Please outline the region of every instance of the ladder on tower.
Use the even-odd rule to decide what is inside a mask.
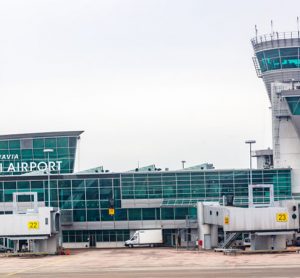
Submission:
[[[261,68],[260,67],[258,61],[256,57],[252,57],[252,58],[256,72],[258,77],[261,78],[262,76]]]

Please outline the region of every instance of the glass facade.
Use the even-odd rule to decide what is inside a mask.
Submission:
[[[78,137],[77,135],[68,135],[63,133],[59,136],[52,136],[45,134],[45,137],[38,136],[37,138],[33,133],[31,139],[28,135],[24,138],[2,139],[0,138],[0,175],[17,175],[40,170],[46,169],[49,164],[52,173],[72,173],[74,170],[75,157]],[[49,149],[52,151],[48,153],[43,150]],[[48,159],[48,154],[49,156],[49,162]]]
[[[288,104],[290,110],[293,115],[300,115],[300,97],[296,96],[294,97],[286,97],[286,100]]]
[[[50,194],[51,206],[70,211],[73,217],[73,224],[86,222],[129,221],[141,221],[186,220],[187,216],[192,218],[197,216],[196,201],[220,201],[223,195],[231,194],[235,196],[235,205],[246,206],[248,198],[249,170],[222,171],[210,170],[205,171],[150,172],[138,173],[113,173],[69,175],[51,175],[50,184]],[[13,192],[38,192],[38,201],[48,203],[48,183],[46,175],[30,176],[1,176],[0,181],[0,214],[10,214],[13,212],[5,210],[6,202],[12,202]],[[268,170],[253,170],[253,184],[274,184],[275,200],[291,199],[291,169],[272,169]],[[65,230],[63,225],[63,242],[86,242],[90,236],[94,236],[98,242],[124,241],[129,238],[129,230],[93,230],[85,229]],[[162,203],[156,207],[138,206],[131,208],[122,208],[122,200],[131,201],[129,200],[142,199],[150,200],[161,199]],[[269,202],[269,191],[255,192],[255,202],[264,203]],[[19,201],[26,202],[30,201],[27,196],[20,196]],[[115,210],[115,215],[109,215],[108,209],[113,206]]]
[[[130,234],[129,230],[90,230],[86,231],[80,230],[70,230],[68,231],[63,231],[63,242],[67,243],[82,242],[88,242],[91,236],[95,236],[94,237],[97,242],[115,242],[117,241],[124,242],[130,238]]]
[[[271,70],[286,69],[295,68],[299,68],[300,66],[299,49],[298,47],[293,47],[289,48],[281,48],[262,51],[256,53],[256,56],[258,60],[260,66],[261,72],[265,72]]]
[[[245,170],[223,171],[213,171],[171,172],[153,173],[121,174],[122,192],[122,199],[153,199],[157,198],[162,199],[169,205],[181,206],[193,203],[192,200],[196,200],[217,201],[221,200],[223,195],[231,194],[235,196],[235,201],[237,205],[246,205],[248,200],[249,171]],[[253,170],[253,184],[274,184],[275,200],[287,199],[291,197],[291,189],[290,170],[279,169],[273,170]],[[256,198],[265,198],[261,195]],[[268,193],[266,193],[266,203]]]
[[[195,214],[194,206],[197,200],[202,201],[216,201],[221,200],[223,195],[233,194],[237,205],[247,205],[248,195],[249,171],[245,170],[235,171],[215,171],[169,172],[102,174],[78,175],[51,175],[50,186],[50,194],[51,206],[58,207],[65,210],[72,210],[74,222],[99,221],[156,220],[185,219],[185,215],[191,215]],[[0,202],[12,202],[13,192],[38,192],[38,200],[48,205],[48,185],[47,176],[19,176],[17,177],[6,177],[0,181]],[[291,199],[291,181],[289,169],[273,169],[271,170],[253,170],[253,184],[274,184],[275,200]],[[121,199],[125,200],[144,199],[162,199],[169,204],[165,207],[147,208],[121,208]],[[114,216],[108,215],[108,208],[113,205],[116,211]],[[268,198],[268,191],[263,197],[260,193],[257,198]]]

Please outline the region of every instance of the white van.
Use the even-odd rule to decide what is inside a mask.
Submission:
[[[125,242],[125,246],[129,247],[140,246],[148,246],[152,247],[161,245],[163,243],[162,230],[160,229],[153,229],[151,230],[139,230],[135,232],[131,239],[130,239]]]

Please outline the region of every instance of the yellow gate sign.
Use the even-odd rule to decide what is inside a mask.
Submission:
[[[39,221],[30,221],[27,223],[28,229],[39,229]]]
[[[227,225],[230,223],[230,219],[229,216],[225,216],[224,219],[224,224],[228,224]]]
[[[286,213],[277,213],[276,216],[276,221],[279,222],[287,222],[288,220],[288,213],[284,212]]]
[[[115,212],[114,208],[109,208],[109,212],[108,210],[109,214],[110,215],[114,215],[115,213]]]

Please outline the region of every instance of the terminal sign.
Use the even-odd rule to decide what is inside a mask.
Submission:
[[[229,216],[225,216],[224,219],[224,224],[229,225],[230,221],[230,220]]]
[[[48,170],[53,171],[60,171],[61,167],[62,161],[46,161],[48,162],[43,161],[35,162],[36,161],[28,162],[10,162],[13,160],[19,160],[19,156],[18,154],[14,154],[6,155],[0,154],[0,160],[8,160],[9,164],[4,167],[4,163],[0,163],[0,173],[5,173],[5,172],[9,173],[20,172],[27,172]]]
[[[29,221],[27,224],[28,229],[30,230],[34,229],[33,230],[39,229],[39,221]]]
[[[285,213],[277,213],[276,216],[276,221],[279,222],[287,222],[288,220],[288,213],[284,212]]]
[[[114,208],[109,208],[109,215],[114,215],[115,213],[115,212]]]

